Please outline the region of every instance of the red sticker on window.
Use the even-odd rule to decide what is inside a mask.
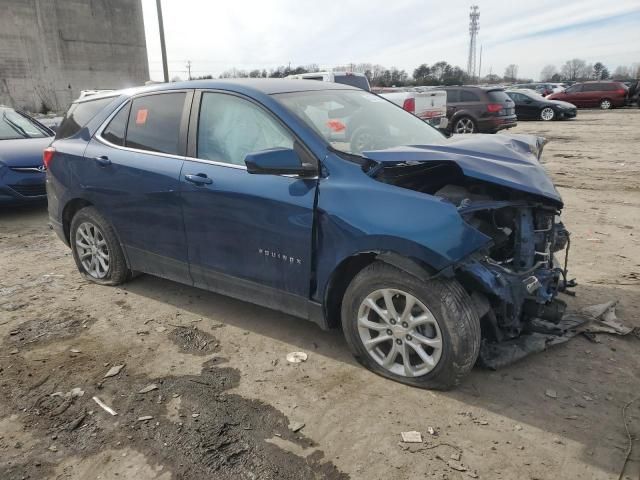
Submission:
[[[136,118],[136,123],[137,125],[141,125],[145,124],[147,119],[148,111],[147,109],[140,109],[137,111]]]
[[[327,125],[332,131],[336,132],[340,132],[345,130],[346,128],[345,124],[338,120],[333,119],[335,120],[331,120],[327,121]]]

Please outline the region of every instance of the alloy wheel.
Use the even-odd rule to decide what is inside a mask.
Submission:
[[[607,110],[605,109],[610,109],[611,107],[612,106],[610,101],[608,100],[602,100],[600,104],[601,109]]]
[[[473,121],[469,118],[460,118],[456,123],[455,128],[455,132],[461,134],[470,133],[474,133],[474,125]]]
[[[110,259],[106,240],[101,230],[94,224],[90,222],[85,222],[80,224],[76,231],[75,238],[76,251],[82,265],[86,272],[91,276],[97,279],[102,279],[106,277],[109,271]]]
[[[397,375],[408,377],[422,376],[433,370],[441,359],[443,344],[442,335],[438,322],[429,309],[413,295],[397,289],[380,289],[369,294],[362,302],[358,311],[357,325],[360,338],[370,357],[383,368]]]
[[[541,112],[541,119],[545,121],[549,121],[554,119],[555,114],[554,110],[550,107],[545,107]]]

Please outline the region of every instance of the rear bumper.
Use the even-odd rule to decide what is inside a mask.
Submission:
[[[480,132],[493,132],[514,127],[517,125],[517,115],[512,115],[508,116],[502,116],[490,117],[478,120],[478,127]]]

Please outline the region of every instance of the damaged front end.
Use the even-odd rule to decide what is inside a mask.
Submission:
[[[370,174],[380,181],[432,195],[454,205],[463,220],[487,237],[487,244],[467,257],[458,260],[445,274],[456,277],[470,295],[481,322],[483,338],[481,358],[491,350],[490,346],[508,342],[533,332],[544,333],[552,330],[560,323],[566,305],[555,297],[574,283],[567,281],[567,260],[570,243],[569,234],[560,220],[562,200],[539,163],[539,156],[544,142],[537,141],[536,148],[527,149],[513,143],[521,140],[492,140],[488,154],[477,148],[479,139],[473,139],[473,151],[468,154],[460,141],[444,147],[408,147],[387,157],[385,151],[372,152],[370,157],[379,162],[370,169]],[[555,254],[565,251],[563,265],[557,262]],[[488,358],[486,364],[497,364]]]
[[[492,239],[489,245],[456,265],[456,276],[473,296],[482,298],[477,304],[481,306],[479,313],[483,322],[483,338],[492,341],[502,341],[516,337],[525,331],[540,327],[534,323],[537,318],[557,324],[564,314],[564,304],[556,299],[557,294],[568,286],[566,264],[560,267],[553,254],[569,249],[569,234],[558,217],[560,212],[556,207],[527,199],[518,201],[472,200],[466,197],[457,208],[465,220]],[[445,198],[450,198],[451,187],[439,193]]]

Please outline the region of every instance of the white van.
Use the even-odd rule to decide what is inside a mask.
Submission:
[[[368,79],[363,73],[345,72],[314,72],[309,73],[290,75],[285,78],[290,79],[304,79],[338,83],[356,87],[370,92],[370,85]]]

